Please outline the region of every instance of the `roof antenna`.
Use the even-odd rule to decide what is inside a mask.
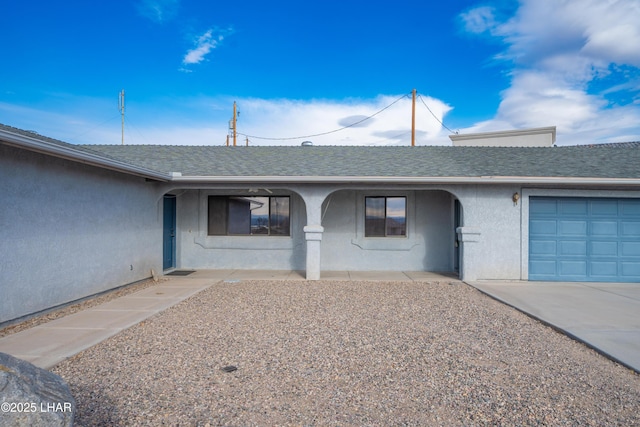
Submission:
[[[122,90],[119,94],[119,99],[118,108],[121,113],[121,120],[122,126],[121,124],[122,134],[122,145],[124,145],[124,125],[125,103],[125,92],[123,88]]]

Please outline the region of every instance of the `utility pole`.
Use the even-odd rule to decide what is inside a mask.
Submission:
[[[233,125],[232,123],[233,131],[233,144],[234,148],[236,146],[237,138],[237,110],[236,103],[234,100],[233,109]]]
[[[415,146],[415,114],[416,94],[416,89],[412,89],[412,120],[411,141],[411,146]]]
[[[119,104],[118,106],[121,113],[121,119],[122,145],[124,145],[124,126],[125,104],[125,93],[124,88],[119,94]]]

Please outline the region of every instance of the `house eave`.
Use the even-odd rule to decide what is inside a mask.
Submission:
[[[173,183],[209,184],[214,183],[284,183],[317,184],[355,184],[359,183],[368,184],[374,183],[387,184],[517,184],[521,185],[530,184],[537,185],[541,184],[556,185],[560,184],[614,186],[640,186],[640,178],[611,178],[589,177],[528,177],[506,176],[456,177],[367,176],[189,176],[179,175],[174,173],[171,179]]]
[[[67,147],[32,137],[4,130],[0,130],[0,143],[19,148],[52,156],[68,160],[115,171],[147,178],[153,180],[165,182],[171,179],[170,175],[105,157],[95,154],[79,150],[72,147]]]

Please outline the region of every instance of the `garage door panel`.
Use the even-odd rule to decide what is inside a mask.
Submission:
[[[557,214],[557,204],[556,200],[548,199],[540,199],[534,204],[530,204],[530,213],[534,215],[541,216],[550,216],[555,217]]]
[[[587,222],[585,221],[566,220],[558,221],[558,234],[561,236],[586,236],[587,232]]]
[[[549,276],[551,277],[557,274],[556,268],[557,270],[556,261],[554,260],[536,260],[531,262],[529,270],[530,270],[530,274],[538,275],[543,276]]]
[[[640,258],[640,242],[622,242],[621,245],[621,255],[624,257],[636,257]]]
[[[618,234],[618,221],[592,221],[591,224],[591,236],[607,237],[611,236],[616,238]]]
[[[591,213],[593,216],[597,216],[614,217],[618,215],[618,200],[613,199],[611,200],[593,200],[591,204]]]
[[[554,220],[536,220],[531,222],[530,227],[530,232],[535,235],[557,235],[557,222]]]
[[[556,252],[557,242],[554,240],[550,241],[538,240],[531,243],[530,253],[535,255],[546,256],[555,256]]]
[[[562,241],[558,243],[560,248],[559,255],[566,255],[571,256],[575,255],[580,256],[586,256],[587,252],[587,241]]]
[[[540,198],[532,197],[530,201],[529,224],[529,280],[570,281],[613,281],[640,282],[640,199],[590,198]]]
[[[591,271],[591,275],[596,277],[605,278],[609,278],[617,276],[618,266],[618,261],[594,261],[590,263]]]
[[[640,200],[622,200],[621,203],[621,215],[623,216],[640,217]]]
[[[587,261],[580,261],[564,260],[558,262],[558,271],[560,276],[586,276],[587,272]]]
[[[588,205],[586,200],[572,199],[561,199],[558,204],[559,208],[558,207],[559,214],[563,216],[568,215],[586,215],[588,211]]]
[[[624,237],[640,237],[640,221],[634,222],[636,221],[623,221],[621,224],[621,235]]]
[[[590,244],[590,255],[595,257],[596,256],[607,256],[618,257],[618,242],[612,241],[591,241]]]
[[[627,278],[631,278],[636,280],[640,280],[640,262],[625,262],[621,262],[622,277]]]

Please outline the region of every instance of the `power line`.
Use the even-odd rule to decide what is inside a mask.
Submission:
[[[125,119],[125,123],[137,133],[141,138],[145,140],[147,144],[152,144],[152,143],[140,130],[137,126],[133,124],[133,123],[130,118],[130,117]]]
[[[452,130],[443,123],[432,111],[428,106],[421,95],[418,95],[423,104],[431,114],[441,125],[452,133],[457,134],[459,133]]]
[[[246,134],[238,132],[239,135],[242,135],[248,138],[252,138],[266,140],[278,140],[282,141],[287,140],[302,139],[315,137],[322,136],[338,132],[352,127],[372,118],[386,110],[408,96],[410,94],[404,94],[393,102],[375,113],[362,119],[341,128],[329,131],[316,134],[293,137],[284,137],[280,138],[272,137],[263,137],[251,135]]]
[[[115,119],[119,116],[119,114],[117,115],[112,117],[96,125],[95,125],[88,129],[82,132],[78,133],[71,137],[67,137],[67,138],[70,142],[74,141],[83,136],[87,134],[92,132],[98,128],[103,126],[105,124]]]
[[[391,141],[396,144],[399,143],[399,139],[411,133],[411,130],[407,130],[409,131],[404,131],[401,133],[384,139],[378,140],[374,142],[366,144],[367,145],[377,145],[383,143],[385,143]]]

